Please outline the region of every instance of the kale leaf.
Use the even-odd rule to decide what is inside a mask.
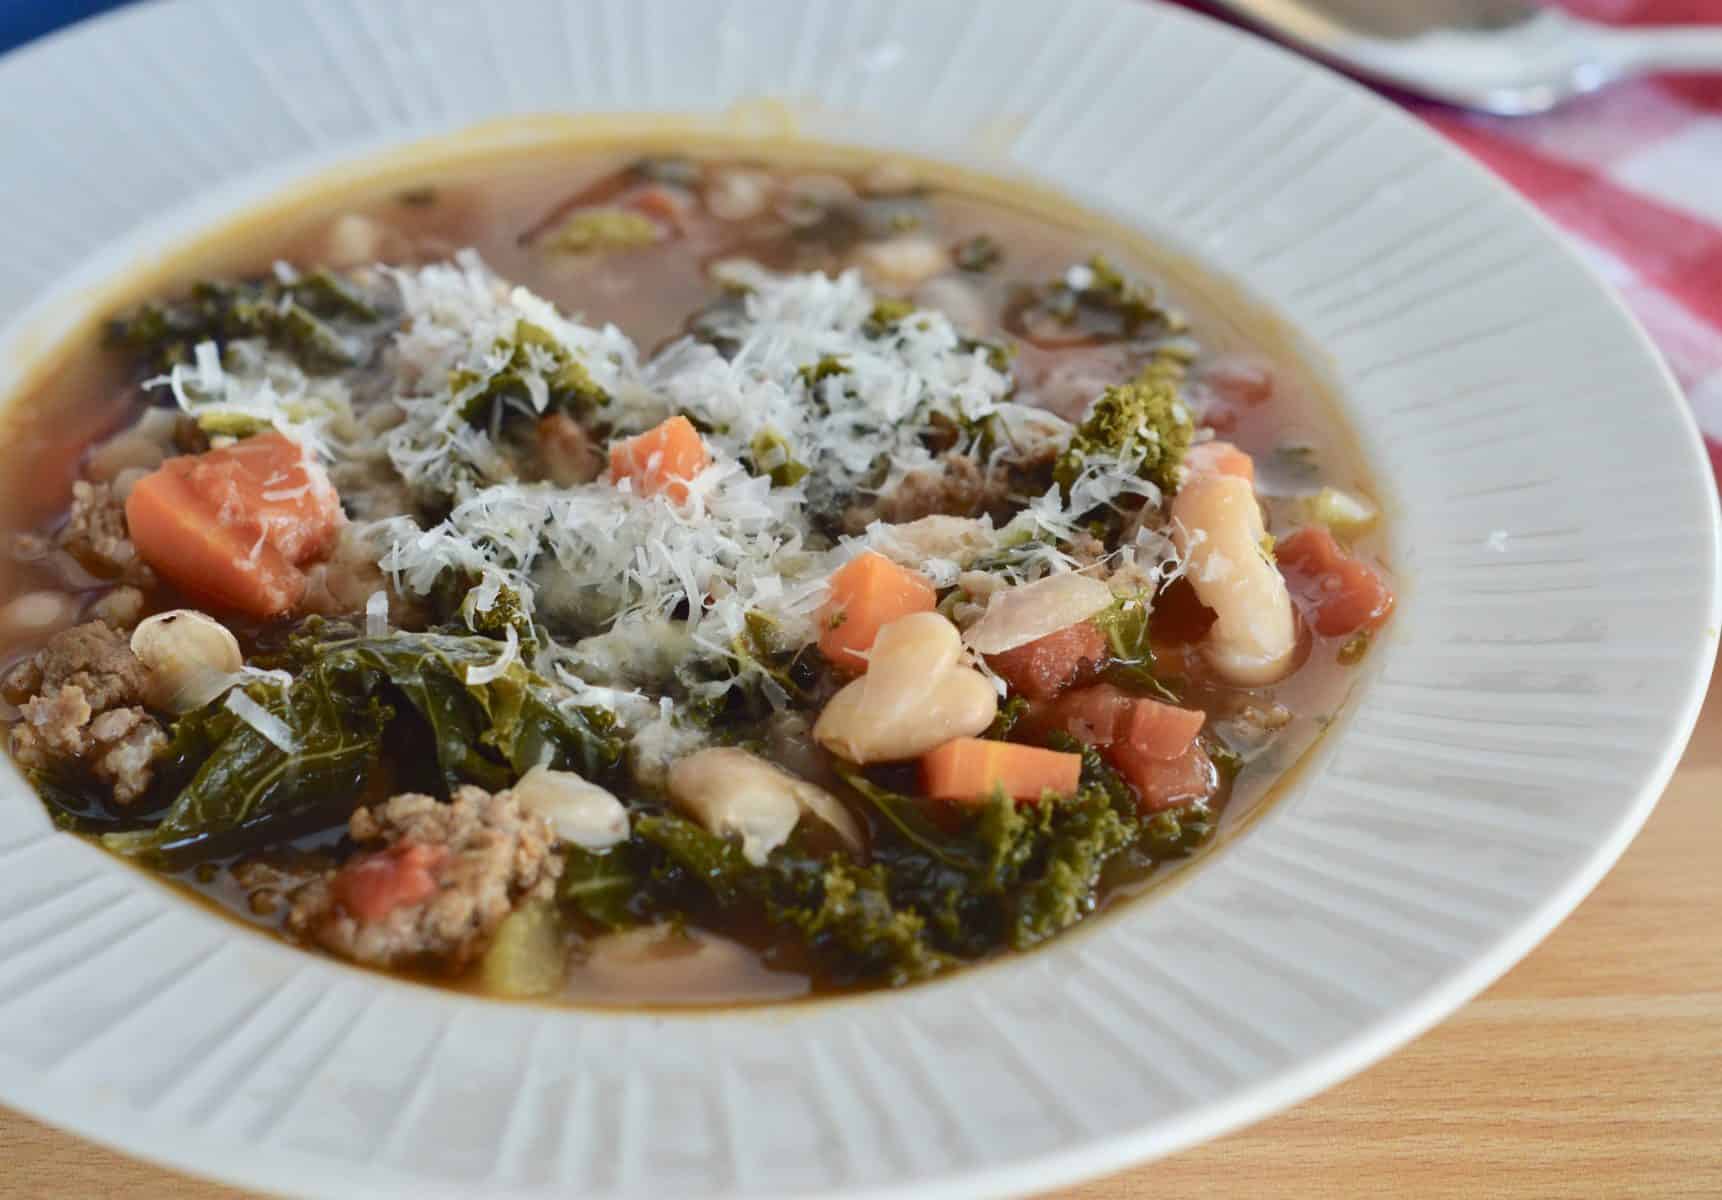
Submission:
[[[245,694],[286,725],[295,748],[286,752],[220,702],[176,720],[168,744],[157,757],[157,792],[173,795],[164,815],[152,828],[109,834],[103,841],[116,852],[187,862],[232,852],[242,843],[329,827],[344,821],[363,797],[385,737],[424,734],[434,748],[435,769],[428,785],[445,794],[466,782],[497,791],[540,762],[602,780],[618,769],[625,747],[609,712],[572,706],[552,685],[517,662],[489,682],[469,684],[466,671],[494,663],[500,647],[488,637],[402,632],[376,637],[325,637],[343,628],[314,620],[291,644],[284,660],[293,667],[291,684],[251,683]]]
[[[302,368],[313,373],[327,373],[363,363],[387,326],[386,315],[345,281],[326,270],[285,281],[273,277],[241,282],[205,281],[194,284],[187,296],[179,301],[143,304],[111,320],[106,331],[109,344],[132,352],[151,369],[163,370],[192,361],[196,344],[259,338],[292,357]]]
[[[540,763],[574,771],[589,779],[604,780],[620,765],[625,747],[612,714],[602,709],[571,706],[553,685],[515,660],[500,676],[485,683],[469,683],[469,671],[490,666],[502,651],[492,638],[432,632],[395,634],[317,641],[314,635],[300,639],[296,652],[309,658],[311,671],[350,676],[367,692],[381,692],[406,703],[430,729],[444,788],[449,791],[466,782],[495,791]]]
[[[594,381],[589,372],[547,329],[522,319],[516,323],[512,339],[499,339],[492,348],[499,365],[485,375],[462,370],[452,374],[447,383],[463,418],[476,425],[487,422],[498,402],[512,402],[522,412],[537,411],[529,378],[541,379],[546,393],[543,412],[566,411],[575,415],[587,415],[610,402],[610,395]]]
[[[245,688],[246,695],[286,726],[295,749],[284,750],[219,702],[179,719],[162,761],[171,774],[182,773],[195,755],[200,763],[160,821],[150,829],[106,834],[102,842],[118,854],[157,857],[176,865],[230,852],[242,840],[279,837],[339,823],[351,812],[376,763],[384,731],[394,712],[378,698],[350,689],[342,678],[314,673],[284,686],[259,681]]]

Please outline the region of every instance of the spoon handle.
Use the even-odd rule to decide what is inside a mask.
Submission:
[[[1610,28],[1597,30],[1597,49],[1619,73],[1654,72],[1722,72],[1722,27],[1712,26]]]

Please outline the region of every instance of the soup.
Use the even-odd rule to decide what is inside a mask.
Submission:
[[[13,404],[0,640],[11,751],[59,825],[316,953],[495,995],[607,1004],[742,1003],[913,981],[1035,946],[1137,892],[1211,839],[1222,812],[1257,804],[1331,719],[1393,601],[1366,473],[1305,375],[1222,306],[1182,311],[1129,241],[1078,213],[1052,214],[913,163],[585,149],[522,150],[323,193],[182,258]]]

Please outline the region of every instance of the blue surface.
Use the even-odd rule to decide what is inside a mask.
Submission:
[[[122,6],[131,0],[0,0],[0,53],[84,18]]]

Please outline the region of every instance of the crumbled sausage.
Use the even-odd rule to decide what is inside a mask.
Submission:
[[[18,668],[14,679],[27,691],[48,694],[67,686],[78,687],[94,712],[141,701],[147,673],[132,651],[126,638],[103,622],[95,621],[77,625],[51,638],[44,647]]]
[[[976,516],[999,507],[1008,497],[1010,486],[1005,471],[985,468],[970,456],[953,452],[942,455],[935,466],[918,469],[907,474],[896,486],[870,503],[854,506],[844,515],[845,528],[857,535],[875,520],[900,525],[933,515]]]
[[[348,959],[377,966],[421,965],[457,972],[480,955],[503,920],[527,899],[549,896],[562,863],[551,851],[553,836],[547,821],[522,810],[512,792],[489,793],[468,785],[446,803],[424,794],[401,794],[375,807],[358,809],[349,820],[349,834],[363,851],[339,869],[328,871],[298,891],[286,924],[290,931]]]
[[[129,804],[146,792],[153,777],[153,757],[167,739],[160,725],[140,705],[146,672],[121,634],[100,621],[78,625],[53,637],[41,651],[15,668],[6,683],[9,692],[31,694],[21,705],[22,721],[12,729],[12,753],[21,766],[38,769],[73,760],[113,787],[115,803]]]
[[[67,523],[57,538],[62,547],[93,573],[144,587],[153,586],[154,573],[139,556],[128,532],[123,503],[111,485],[80,480],[73,484],[72,502]]]

